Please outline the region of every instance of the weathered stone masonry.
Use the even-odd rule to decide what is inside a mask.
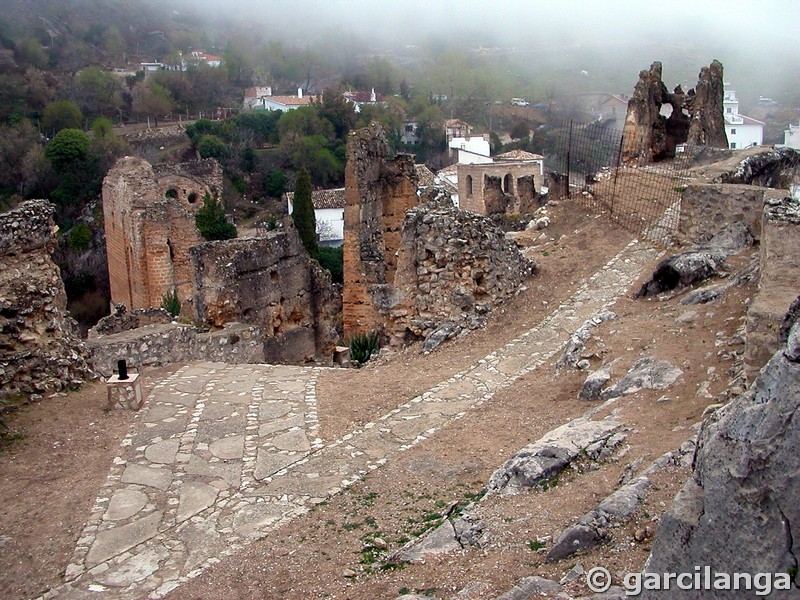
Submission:
[[[103,205],[112,303],[124,303],[128,308],[142,308],[160,306],[164,294],[175,289],[182,302],[192,294],[192,271],[188,251],[190,247],[203,241],[195,225],[195,214],[202,205],[204,196],[216,197],[222,193],[222,169],[214,159],[176,165],[159,165],[154,167],[140,157],[121,158],[103,181]]]
[[[0,215],[0,397],[22,392],[27,394],[51,392],[79,384],[93,375],[85,360],[86,350],[77,333],[76,325],[66,311],[66,295],[58,266],[50,259],[56,243],[53,205],[44,200],[33,200]]]
[[[336,339],[335,321],[341,307],[327,271],[310,259],[290,218],[284,218],[281,229],[266,233],[264,237],[248,238],[206,243],[193,247],[190,251],[194,272],[195,291],[192,301],[195,318],[216,327],[232,322],[239,322],[256,325],[263,330],[265,358],[267,362],[303,363],[317,359],[329,361],[333,355]]]
[[[495,305],[514,293],[535,268],[487,217],[454,208],[448,198],[435,195],[421,200],[416,193],[416,178],[411,157],[402,155],[393,160],[387,159],[388,149],[382,129],[374,125],[351,134],[348,145],[348,164],[346,172],[347,206],[345,210],[345,282],[343,307],[345,334],[377,330],[394,346],[425,338],[445,323],[449,333],[476,326]]]
[[[385,291],[381,286],[393,284],[396,266],[396,253],[400,247],[401,227],[406,211],[419,203],[417,192],[417,176],[412,155],[400,155],[394,159],[388,159],[388,146],[382,127],[374,122],[370,127],[350,133],[347,152],[344,258],[344,280],[343,313],[345,333],[350,334],[381,328],[383,321],[375,302],[375,296]]]

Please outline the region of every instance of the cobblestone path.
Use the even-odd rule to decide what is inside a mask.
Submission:
[[[68,583],[45,594],[42,598],[159,598],[219,560],[307,511],[310,507],[347,487],[389,460],[393,454],[417,444],[550,359],[577,328],[626,293],[646,265],[658,257],[659,251],[633,241],[536,326],[466,369],[372,422],[327,445],[318,437],[315,386],[320,369],[306,367],[193,363],[180,369],[153,390],[94,505],[65,576]]]

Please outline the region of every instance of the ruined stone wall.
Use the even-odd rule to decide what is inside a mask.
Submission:
[[[386,324],[385,332],[395,346],[427,337],[445,322],[460,328],[474,327],[497,305],[517,292],[522,284],[535,270],[535,264],[522,256],[515,244],[505,238],[504,232],[486,217],[458,209],[447,202],[430,201],[407,212],[403,226],[401,247],[398,257],[397,276],[391,290],[383,296],[385,302],[379,306]]]
[[[85,360],[86,349],[78,336],[76,325],[66,311],[66,296],[58,267],[52,260],[51,255],[56,243],[53,205],[43,199],[24,203],[13,210],[0,214],[0,397],[19,393],[40,394],[79,385],[92,374]]]
[[[317,359],[327,361],[332,357],[336,339],[335,318],[341,311],[328,273],[309,258],[290,219],[283,219],[283,229],[267,233],[265,237],[237,239],[200,244],[190,249],[195,293],[191,301],[195,318],[216,327],[234,321],[258,326],[263,332],[264,356],[267,362],[302,363]]]
[[[379,124],[374,123],[367,128],[351,132],[348,138],[344,222],[344,278],[343,315],[345,331],[349,334],[368,331],[381,326],[381,318],[376,308],[373,296],[375,287],[393,283],[395,268],[395,255],[400,245],[400,231],[405,212],[420,202],[417,195],[417,176],[412,156],[401,155],[394,159],[388,159],[388,146],[385,133]]]
[[[689,184],[682,193],[679,229],[693,245],[704,244],[727,225],[736,222],[742,222],[748,225],[753,236],[757,240],[761,238],[762,213],[765,199],[774,198],[781,198],[786,195],[786,191],[748,185],[728,184]]]
[[[524,162],[510,162],[506,163],[457,165],[460,208],[479,214],[493,214],[501,212],[509,212],[520,213],[535,210],[538,198],[536,192],[545,183],[538,163]],[[503,198],[502,194],[508,195],[507,199]],[[499,191],[497,181],[500,181]]]
[[[176,323],[148,324],[137,328],[104,335],[95,335],[87,341],[92,368],[99,374],[105,377],[112,375],[117,369],[117,360],[125,359],[131,371],[140,371],[146,367],[154,367],[197,360],[254,364],[265,363],[263,333],[259,327],[237,323],[232,323],[220,330],[206,333],[191,325]]]
[[[745,359],[748,375],[751,380],[779,347],[778,333],[784,316],[800,290],[800,200],[785,197],[766,201],[763,209],[760,251],[760,277],[758,290],[747,312]]]
[[[177,165],[160,165],[154,169],[147,161],[136,157],[123,157],[109,172],[103,184],[103,205],[112,302],[124,304],[130,308],[142,308],[160,305],[164,294],[176,288],[181,301],[192,295],[192,272],[188,248],[203,241],[195,227],[194,219],[206,193],[213,198],[222,192],[222,171],[220,165],[212,159]]]

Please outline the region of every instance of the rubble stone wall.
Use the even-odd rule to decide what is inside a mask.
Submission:
[[[94,370],[106,378],[116,371],[118,359],[125,359],[131,371],[140,371],[146,367],[153,367],[196,360],[253,364],[265,362],[264,355],[263,332],[259,327],[232,322],[220,331],[204,332],[191,325],[175,323],[148,324],[135,329],[93,337],[86,342],[91,354],[90,361]]]
[[[395,283],[389,293],[385,293],[379,307],[386,324],[385,332],[394,345],[425,338],[443,323],[449,322],[461,327],[470,327],[504,300],[514,295],[523,283],[535,270],[534,263],[523,257],[514,243],[506,239],[503,231],[484,216],[457,209],[446,202],[431,201],[410,210],[406,215]]]
[[[763,208],[765,199],[784,197],[787,191],[741,184],[689,184],[682,193],[679,229],[692,244],[704,244],[727,225],[737,221],[747,224],[755,240],[761,239],[761,228]]]
[[[779,331],[785,314],[800,292],[800,212],[800,200],[786,197],[776,200],[768,200],[764,205],[760,254],[760,279],[757,293],[748,309],[746,331],[745,361],[750,381],[779,348]]]
[[[56,243],[53,205],[44,200],[32,200],[0,215],[0,397],[21,393],[41,394],[79,385],[93,375],[85,359],[87,351],[78,335],[76,325],[66,312],[66,296],[58,267],[50,257]]]

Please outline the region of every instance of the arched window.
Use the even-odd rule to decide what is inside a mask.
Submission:
[[[473,180],[471,175],[467,175],[466,180],[467,196],[470,197],[473,195]]]
[[[512,180],[512,176],[510,173],[506,174],[503,180],[503,191],[507,193],[510,193],[512,186],[513,178]]]

